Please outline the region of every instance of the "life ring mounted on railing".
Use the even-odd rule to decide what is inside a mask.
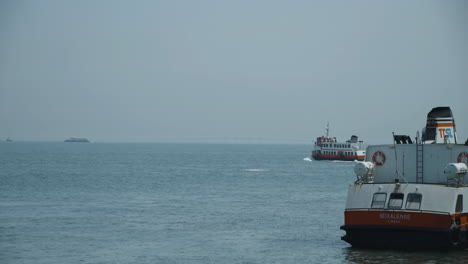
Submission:
[[[380,151],[378,151],[373,154],[372,159],[373,163],[374,163],[379,166],[383,165],[385,163],[386,157],[384,153]]]
[[[461,152],[457,157],[457,162],[460,163],[464,163],[468,165],[468,153],[466,152]]]

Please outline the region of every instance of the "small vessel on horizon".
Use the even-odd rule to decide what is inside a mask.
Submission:
[[[13,140],[8,136],[5,141],[8,142],[12,142]]]
[[[87,143],[91,142],[88,139],[84,138],[78,138],[73,137],[69,138],[63,141],[66,142],[74,142]]]
[[[468,141],[464,144],[457,140],[455,121],[450,107],[435,107],[428,113],[426,125],[421,134],[417,132],[414,143],[409,136],[395,134],[393,144],[368,146],[365,162],[356,162],[354,169],[358,180],[349,186],[344,215],[344,225],[340,227],[347,232],[341,239],[355,247],[407,249],[440,249],[457,248],[464,249],[468,247],[468,181]]]
[[[336,137],[329,137],[329,122],[326,127],[326,135],[317,138],[314,144],[314,148],[311,154],[312,159],[317,160],[328,160],[351,161],[358,160],[362,161],[365,157],[365,147],[363,141],[360,141],[356,135],[352,135],[350,139],[345,142],[337,142]]]

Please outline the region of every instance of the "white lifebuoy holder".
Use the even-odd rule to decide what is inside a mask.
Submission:
[[[464,163],[468,165],[468,153],[466,152],[461,152],[457,157],[457,162],[460,163]]]
[[[379,166],[383,165],[385,162],[386,158],[384,153],[380,151],[378,151],[373,154],[372,159],[373,163],[374,163]]]

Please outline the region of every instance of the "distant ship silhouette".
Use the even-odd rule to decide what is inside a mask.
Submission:
[[[89,143],[90,141],[88,139],[84,138],[76,138],[72,137],[63,141],[66,142],[76,142]]]

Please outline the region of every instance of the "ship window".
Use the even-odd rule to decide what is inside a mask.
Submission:
[[[402,206],[404,195],[403,193],[391,193],[390,196],[388,204],[388,208],[393,209],[400,209]]]
[[[421,205],[422,195],[417,193],[409,193],[406,202],[406,209],[415,210],[419,210]]]
[[[384,208],[386,200],[387,193],[375,193],[373,196],[372,205],[371,203],[371,208]]]
[[[463,195],[458,195],[456,205],[455,211],[458,213],[463,211]]]

